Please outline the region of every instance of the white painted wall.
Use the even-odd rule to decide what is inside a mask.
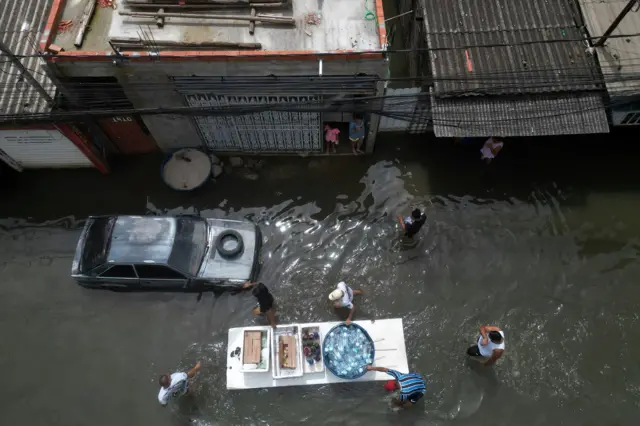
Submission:
[[[22,168],[58,168],[93,167],[91,161],[77,148],[73,142],[57,130],[42,130],[26,129],[24,130],[0,130],[0,149]],[[15,168],[13,164],[7,163]]]
[[[183,97],[170,87],[171,83],[170,77],[181,76],[267,76],[272,74],[281,76],[294,75],[317,75],[319,68],[318,61],[312,60],[269,59],[265,60],[195,60],[187,58],[181,61],[164,59],[145,62],[128,60],[119,62],[115,59],[106,61],[87,61],[80,58],[76,61],[64,61],[48,64],[57,77],[88,77],[109,76],[117,78],[135,108],[180,107],[186,105]],[[176,115],[143,116],[144,122],[161,149],[167,151],[187,147],[200,147],[202,142],[192,119],[188,116]],[[324,59],[323,64],[323,75],[354,75],[360,73],[387,78],[387,64],[385,59],[357,59],[340,57],[340,59]],[[167,90],[149,90],[150,85],[160,85]]]
[[[392,98],[385,99],[384,110],[407,117],[405,120],[393,117],[381,116],[379,128],[379,132],[404,131],[408,131],[410,126],[417,102],[417,98],[413,96],[421,93],[421,88],[417,87],[415,88],[397,88],[399,89],[387,88],[385,91],[385,96],[399,96],[396,98]]]

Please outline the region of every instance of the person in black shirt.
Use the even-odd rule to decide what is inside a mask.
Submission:
[[[252,293],[256,298],[258,302],[257,306],[253,310],[253,315],[266,315],[271,326],[275,328],[276,326],[274,298],[265,285],[260,282],[251,282],[247,281],[242,287],[244,289],[252,288]]]
[[[410,218],[409,216],[403,220],[403,228],[405,231],[405,236],[411,238],[416,234],[417,234],[426,221],[426,215],[420,211],[422,210],[416,208],[412,213]]]

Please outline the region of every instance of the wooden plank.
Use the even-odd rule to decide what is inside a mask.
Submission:
[[[254,49],[258,50],[262,48],[261,43],[224,42],[220,41],[192,42],[162,41],[155,40],[153,44],[158,47],[162,48],[164,47],[168,48],[172,47],[179,48],[187,48],[191,47],[206,48],[227,48],[250,49]],[[108,40],[117,46],[134,48],[137,47],[144,47],[145,45],[144,41],[139,38],[112,38]]]
[[[125,4],[128,6],[145,8],[150,7],[174,7],[183,8],[187,7],[200,8],[202,9],[218,5],[225,5],[248,4],[254,1],[259,1],[263,3],[277,3],[289,0],[213,0],[205,2],[194,2],[192,1],[186,4],[181,4],[177,1],[171,1],[167,0],[159,1],[131,0],[126,0]]]
[[[261,354],[261,334],[257,333],[259,334],[253,336],[252,339],[252,350],[251,359],[257,360],[256,361],[256,363],[260,364]]]
[[[280,336],[279,339],[280,351],[279,349],[280,365],[283,368],[292,369],[296,369],[297,349],[295,336]]]
[[[124,16],[155,18],[159,16],[166,17],[206,20],[228,20],[251,21],[287,25],[295,25],[295,20],[290,17],[282,17],[266,15],[256,15],[255,17],[243,15],[226,15],[204,14],[171,13],[136,12],[119,11],[119,15]]]
[[[252,340],[249,332],[245,332],[244,334],[243,355],[243,363],[246,364],[250,363],[251,355]]]
[[[231,0],[217,1],[209,3],[203,3],[195,4],[191,3],[185,4],[180,4],[176,2],[150,2],[138,0],[129,0],[124,4],[130,8],[143,9],[155,9],[162,8],[191,10],[202,10],[211,9],[219,7],[240,6],[249,7],[251,3],[272,4],[290,4],[289,0]]]
[[[255,31],[255,22],[253,19],[249,24],[249,31],[250,35],[254,35]],[[254,17],[256,16],[256,10],[255,8],[251,8],[251,16]]]
[[[83,12],[80,23],[80,26],[75,40],[74,45],[79,48],[82,46],[85,34],[90,21],[95,11],[97,0],[88,0]]]
[[[262,333],[258,331],[246,331],[244,335],[243,362],[245,364],[260,364],[261,348],[261,337]]]
[[[156,24],[158,28],[163,28],[164,26],[165,20],[163,16],[157,16],[156,19]],[[158,10],[158,13],[163,13],[166,11],[162,8]]]
[[[179,10],[181,9],[187,11],[203,11],[221,9],[248,9],[253,7],[262,9],[264,8],[273,9],[282,8],[290,5],[287,1],[269,2],[265,2],[261,0],[259,2],[253,3],[223,4],[201,5],[193,5],[189,4],[183,5],[176,4],[174,5],[138,4],[129,6],[130,8],[148,10],[146,9],[156,10],[161,7],[167,10]]]

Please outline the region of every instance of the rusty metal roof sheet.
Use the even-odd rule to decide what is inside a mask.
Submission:
[[[584,41],[565,42],[560,40],[579,40],[584,36],[579,24],[579,13],[569,0],[422,0],[428,45],[431,50],[431,62],[435,93],[442,95],[539,93],[561,91],[594,90],[601,86],[599,74],[595,60],[587,51]]]
[[[580,94],[516,95],[492,97],[488,96],[459,98],[433,98],[432,109],[435,135],[439,137],[487,137],[492,136],[515,137],[602,133],[608,133],[609,129],[607,117],[601,96],[596,93],[584,93]]]
[[[566,134],[605,133],[610,131],[603,101],[604,85],[594,57],[587,53],[578,9],[571,0],[422,0],[433,83],[431,98],[435,134],[440,137],[457,136],[524,136]]]

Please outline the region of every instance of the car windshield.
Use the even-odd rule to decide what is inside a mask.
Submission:
[[[90,221],[88,227],[85,237],[85,241],[80,264],[81,272],[85,273],[103,264],[106,260],[109,239],[115,223],[115,217],[97,217],[88,219]]]
[[[203,259],[205,253],[208,238],[206,220],[194,217],[181,217],[176,219],[176,231],[175,238],[168,262],[170,266],[181,272],[194,276],[197,274]]]

